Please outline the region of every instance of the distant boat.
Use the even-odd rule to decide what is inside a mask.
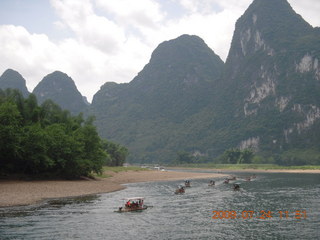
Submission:
[[[185,187],[191,187],[191,185],[190,180],[185,180]]]
[[[240,190],[240,184],[238,183],[234,183],[233,185],[233,189],[236,191]]]
[[[144,205],[144,198],[142,197],[131,197],[133,198],[128,198],[124,200],[126,201],[124,207],[118,207],[120,208],[116,211],[114,212],[127,212],[136,211],[140,211],[144,210],[148,208],[148,206]]]
[[[214,186],[215,185],[215,181],[214,180],[210,180],[209,184],[207,185],[210,186]]]
[[[230,176],[228,179],[229,181],[234,180],[236,180],[236,176]]]
[[[185,193],[185,188],[181,185],[175,190],[175,194],[181,194]]]

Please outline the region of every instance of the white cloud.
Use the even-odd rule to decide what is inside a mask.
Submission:
[[[92,4],[90,0],[79,1],[77,0],[71,0],[67,1],[61,0],[51,0],[52,5],[56,10],[62,21],[59,25],[64,25],[70,28],[70,30],[74,32],[75,36],[78,41],[82,41],[84,44],[92,46],[97,48],[108,53],[113,53],[117,51],[120,47],[119,43],[123,42],[125,39],[125,35],[123,30],[113,22],[104,17],[98,16],[94,13]]]
[[[204,16],[198,13],[195,13],[187,16],[174,22],[169,22],[167,27],[162,31],[170,33],[167,35],[171,37],[167,39],[174,38],[178,32],[178,35],[184,34],[184,33],[197,35],[204,39],[211,49],[223,59],[225,59],[228,53],[235,24],[236,19],[238,18],[237,14],[228,10],[224,10],[215,14],[207,15]]]
[[[44,76],[56,70],[64,71],[75,80],[78,88],[82,93],[88,96],[92,96],[107,79],[108,75],[111,78],[110,74],[115,74],[107,67],[112,64],[106,55],[101,51],[74,39],[66,39],[58,43],[51,42],[46,35],[33,34],[29,33],[26,29],[20,26],[4,25],[0,27],[0,49],[2,61],[0,61],[0,69],[3,71],[9,68],[17,70],[22,74],[27,81],[27,86],[30,92]]]
[[[198,13],[202,15],[211,15],[217,13],[226,9],[229,10],[234,10],[238,11],[240,9],[246,9],[252,1],[253,0],[230,0],[226,1],[216,0],[173,0],[180,4],[188,11],[193,14],[194,13]]]
[[[157,27],[158,23],[162,21],[165,17],[165,13],[160,11],[160,5],[157,1],[151,0],[140,0],[138,1],[126,0],[108,1],[102,0],[96,0],[97,6],[108,12],[115,16],[115,20],[120,24],[123,24],[129,26],[135,26],[139,28],[147,27],[149,28],[153,28]]]
[[[319,15],[320,11],[320,4],[319,0],[289,0],[289,1],[291,5],[298,14],[302,15],[302,17],[314,27],[316,27],[320,26],[320,19]]]
[[[50,64],[54,53],[58,50],[48,39],[46,35],[42,34],[31,34],[24,28],[20,26],[6,25],[2,25],[0,28],[0,47],[1,57],[0,66],[3,71],[8,68],[17,69],[27,80],[28,88],[31,90],[40,79],[39,74],[45,74],[46,66]]]

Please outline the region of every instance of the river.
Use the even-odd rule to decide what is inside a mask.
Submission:
[[[191,180],[192,188],[187,188],[185,194],[175,196],[174,189],[184,181],[155,182],[128,184],[126,189],[121,191],[84,197],[50,200],[37,205],[5,208],[0,209],[0,240],[19,239],[23,240],[50,239],[58,240],[69,239],[119,239],[123,240],[140,239],[233,239],[320,239],[320,174],[272,173],[256,173],[257,177],[250,182],[243,179],[253,173],[233,173],[239,178],[235,181],[241,183],[241,191],[233,191],[232,184],[223,184],[223,178],[215,178],[216,186],[208,186],[209,179]],[[118,213],[114,212],[123,203],[123,198],[141,196],[145,197],[145,204],[153,206],[141,212]]]

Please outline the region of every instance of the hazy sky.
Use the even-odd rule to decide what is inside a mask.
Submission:
[[[75,81],[79,91],[91,101],[93,96],[105,82],[110,81],[121,83],[131,81],[150,59],[152,52],[161,42],[175,38],[183,34],[199,35],[207,44],[210,48],[224,60],[227,56],[236,20],[241,16],[253,0],[0,0],[0,76],[6,69],[11,68],[21,73],[26,80],[30,92],[44,76],[56,70],[67,73]],[[313,26],[320,26],[320,0],[288,0],[294,10]]]

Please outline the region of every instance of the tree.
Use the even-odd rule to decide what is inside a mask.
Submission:
[[[22,119],[17,107],[14,103],[8,101],[0,104],[0,169],[5,172],[13,172],[19,160],[21,153],[21,148],[20,144],[21,140],[21,121]]]
[[[98,135],[96,128],[92,125],[90,121],[85,123],[83,127],[80,128],[76,131],[75,138],[82,146],[82,152],[81,157],[82,159],[81,164],[83,168],[86,172],[86,175],[92,171],[97,173],[101,173],[103,161],[106,155],[103,149],[102,141]]]
[[[48,136],[46,131],[41,128],[40,124],[34,124],[29,126],[25,126],[23,129],[23,134],[21,142],[22,154],[22,158],[21,158],[19,166],[17,166],[18,171],[24,173],[33,175],[37,175],[43,173],[49,173],[54,165],[54,161],[48,156],[47,151],[48,153],[48,148],[51,144],[48,140]]]
[[[178,152],[178,155],[176,161],[178,163],[192,163],[194,162],[194,158],[190,153],[183,151],[182,152]]]
[[[245,149],[241,151],[240,158],[238,162],[239,164],[243,163],[247,163],[247,164],[251,163],[254,156],[254,154],[252,150],[249,149]]]
[[[103,142],[103,148],[106,152],[107,154],[105,157],[105,163],[110,166],[122,166],[124,163],[128,154],[128,149],[118,144],[105,140]]]
[[[46,176],[69,178],[77,178],[81,176],[89,176],[92,172],[101,174],[103,163],[107,158],[110,164],[116,166],[123,164],[129,151],[124,147],[111,142],[103,142],[99,136],[93,122],[95,117],[90,117],[86,120],[83,119],[83,115],[71,116],[69,112],[62,109],[53,102],[49,100],[38,106],[36,97],[32,94],[25,100],[18,91],[13,90],[0,91],[0,175],[15,173],[41,177]]]
[[[227,162],[228,163],[234,164],[239,163],[240,157],[241,157],[241,153],[240,149],[230,149],[226,150],[224,154],[225,154]]]
[[[38,105],[36,97],[34,94],[30,94],[26,100],[25,99],[24,113],[25,121],[28,123],[35,123],[39,122],[40,118],[40,109]]]
[[[254,156],[254,154],[252,150],[248,149],[241,150],[237,148],[232,148],[234,149],[229,149],[224,152],[224,154],[218,159],[223,163],[238,164],[247,163],[251,163]]]

